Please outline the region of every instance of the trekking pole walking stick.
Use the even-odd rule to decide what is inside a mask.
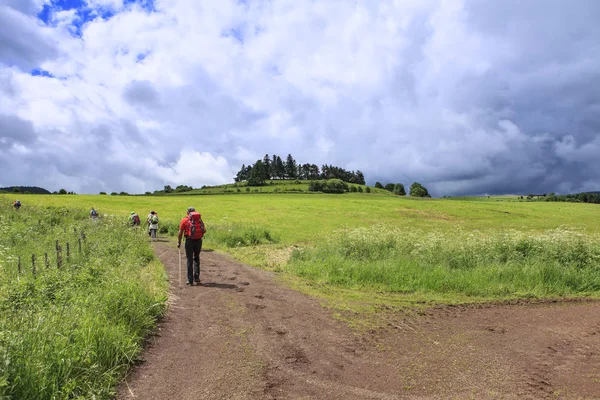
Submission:
[[[179,266],[178,270],[179,278],[179,288],[180,290],[182,286],[181,277],[181,250],[182,249],[178,248],[179,258]]]

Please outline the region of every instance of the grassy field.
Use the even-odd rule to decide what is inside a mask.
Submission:
[[[0,202],[0,399],[112,399],[116,386],[142,350],[144,341],[166,308],[167,279],[164,269],[155,258],[144,231],[128,228],[120,219],[105,218],[101,221],[90,221],[85,210],[69,207],[50,207],[29,203],[16,212],[6,201]],[[57,242],[61,252],[57,253]]]
[[[211,196],[184,195],[164,196],[44,195],[18,195],[23,205],[18,212],[10,208],[14,195],[0,195],[0,324],[0,398],[109,398],[118,380],[137,355],[144,337],[164,309],[165,273],[152,254],[143,230],[132,230],[125,225],[131,210],[144,218],[150,210],[158,211],[163,236],[173,236],[188,206],[194,206],[202,214],[208,228],[204,246],[229,253],[250,265],[281,272],[280,277],[296,288],[319,297],[349,324],[376,327],[378,310],[394,307],[419,307],[439,303],[457,303],[522,298],[597,297],[600,293],[600,206],[592,204],[520,201],[517,196],[431,199],[348,193],[343,195],[266,193]],[[63,247],[70,239],[73,253],[65,268],[43,266],[42,251],[53,253],[57,238]],[[82,229],[88,234],[81,255],[75,247]],[[87,213],[92,206],[102,215],[98,223],[91,222]],[[30,262],[32,253],[37,253],[38,274],[34,277]],[[20,275],[15,263],[20,255],[24,265]]]
[[[183,217],[188,206],[193,206],[201,212],[209,230],[204,246],[232,253],[237,258],[255,266],[285,272],[326,290],[335,287],[369,293],[380,292],[436,301],[467,301],[516,297],[595,296],[598,292],[600,207],[592,204],[533,202],[521,201],[515,196],[468,198],[427,199],[347,193],[342,195],[312,194],[241,194],[233,196],[102,196],[98,195],[20,196],[25,207],[37,204],[87,208],[94,206],[101,214],[114,215],[124,220],[132,209],[144,217],[152,208],[159,213],[163,233],[176,234],[178,221]]]
[[[184,195],[231,194],[264,193],[297,193],[314,194],[309,192],[309,180],[268,180],[264,186],[254,187],[247,186],[245,182],[222,185],[191,190],[190,192],[178,193],[178,195]],[[393,194],[387,190],[370,187],[370,194],[376,195],[393,196]],[[349,184],[349,186],[354,186],[358,190],[359,186],[365,192],[367,185]]]

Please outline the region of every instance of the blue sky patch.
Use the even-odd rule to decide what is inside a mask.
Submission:
[[[50,4],[44,4],[42,11],[38,14],[38,18],[46,24],[51,24],[52,18],[54,12],[71,10],[75,9],[78,17],[73,20],[72,27],[72,31],[74,35],[80,37],[82,33],[82,29],[85,24],[99,17],[103,19],[109,19],[115,15],[114,11],[111,7],[90,8],[85,0],[52,0]],[[125,7],[135,4],[139,5],[145,10],[149,12],[155,11],[155,5],[154,0],[124,0]]]
[[[141,62],[148,56],[149,52],[144,52],[146,53],[141,53],[137,54],[136,58],[136,62]]]
[[[244,43],[244,38],[242,32],[240,28],[233,28],[227,31],[226,31],[221,34],[222,37],[232,37],[234,38],[241,43]]]
[[[54,76],[47,71],[39,68],[35,68],[31,70],[30,74],[33,76],[38,76],[54,78]]]

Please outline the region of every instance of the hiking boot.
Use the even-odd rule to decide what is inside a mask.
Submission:
[[[187,285],[192,286],[193,286],[193,281],[189,281],[188,280]]]
[[[196,281],[194,282],[199,284],[200,283],[200,279],[198,278],[197,278],[193,281]]]

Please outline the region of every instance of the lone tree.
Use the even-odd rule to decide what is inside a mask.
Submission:
[[[417,182],[414,182],[410,187],[410,196],[417,197],[431,197],[428,192],[427,189]]]
[[[61,188],[58,193],[59,194],[67,194],[67,191],[66,190]]]

